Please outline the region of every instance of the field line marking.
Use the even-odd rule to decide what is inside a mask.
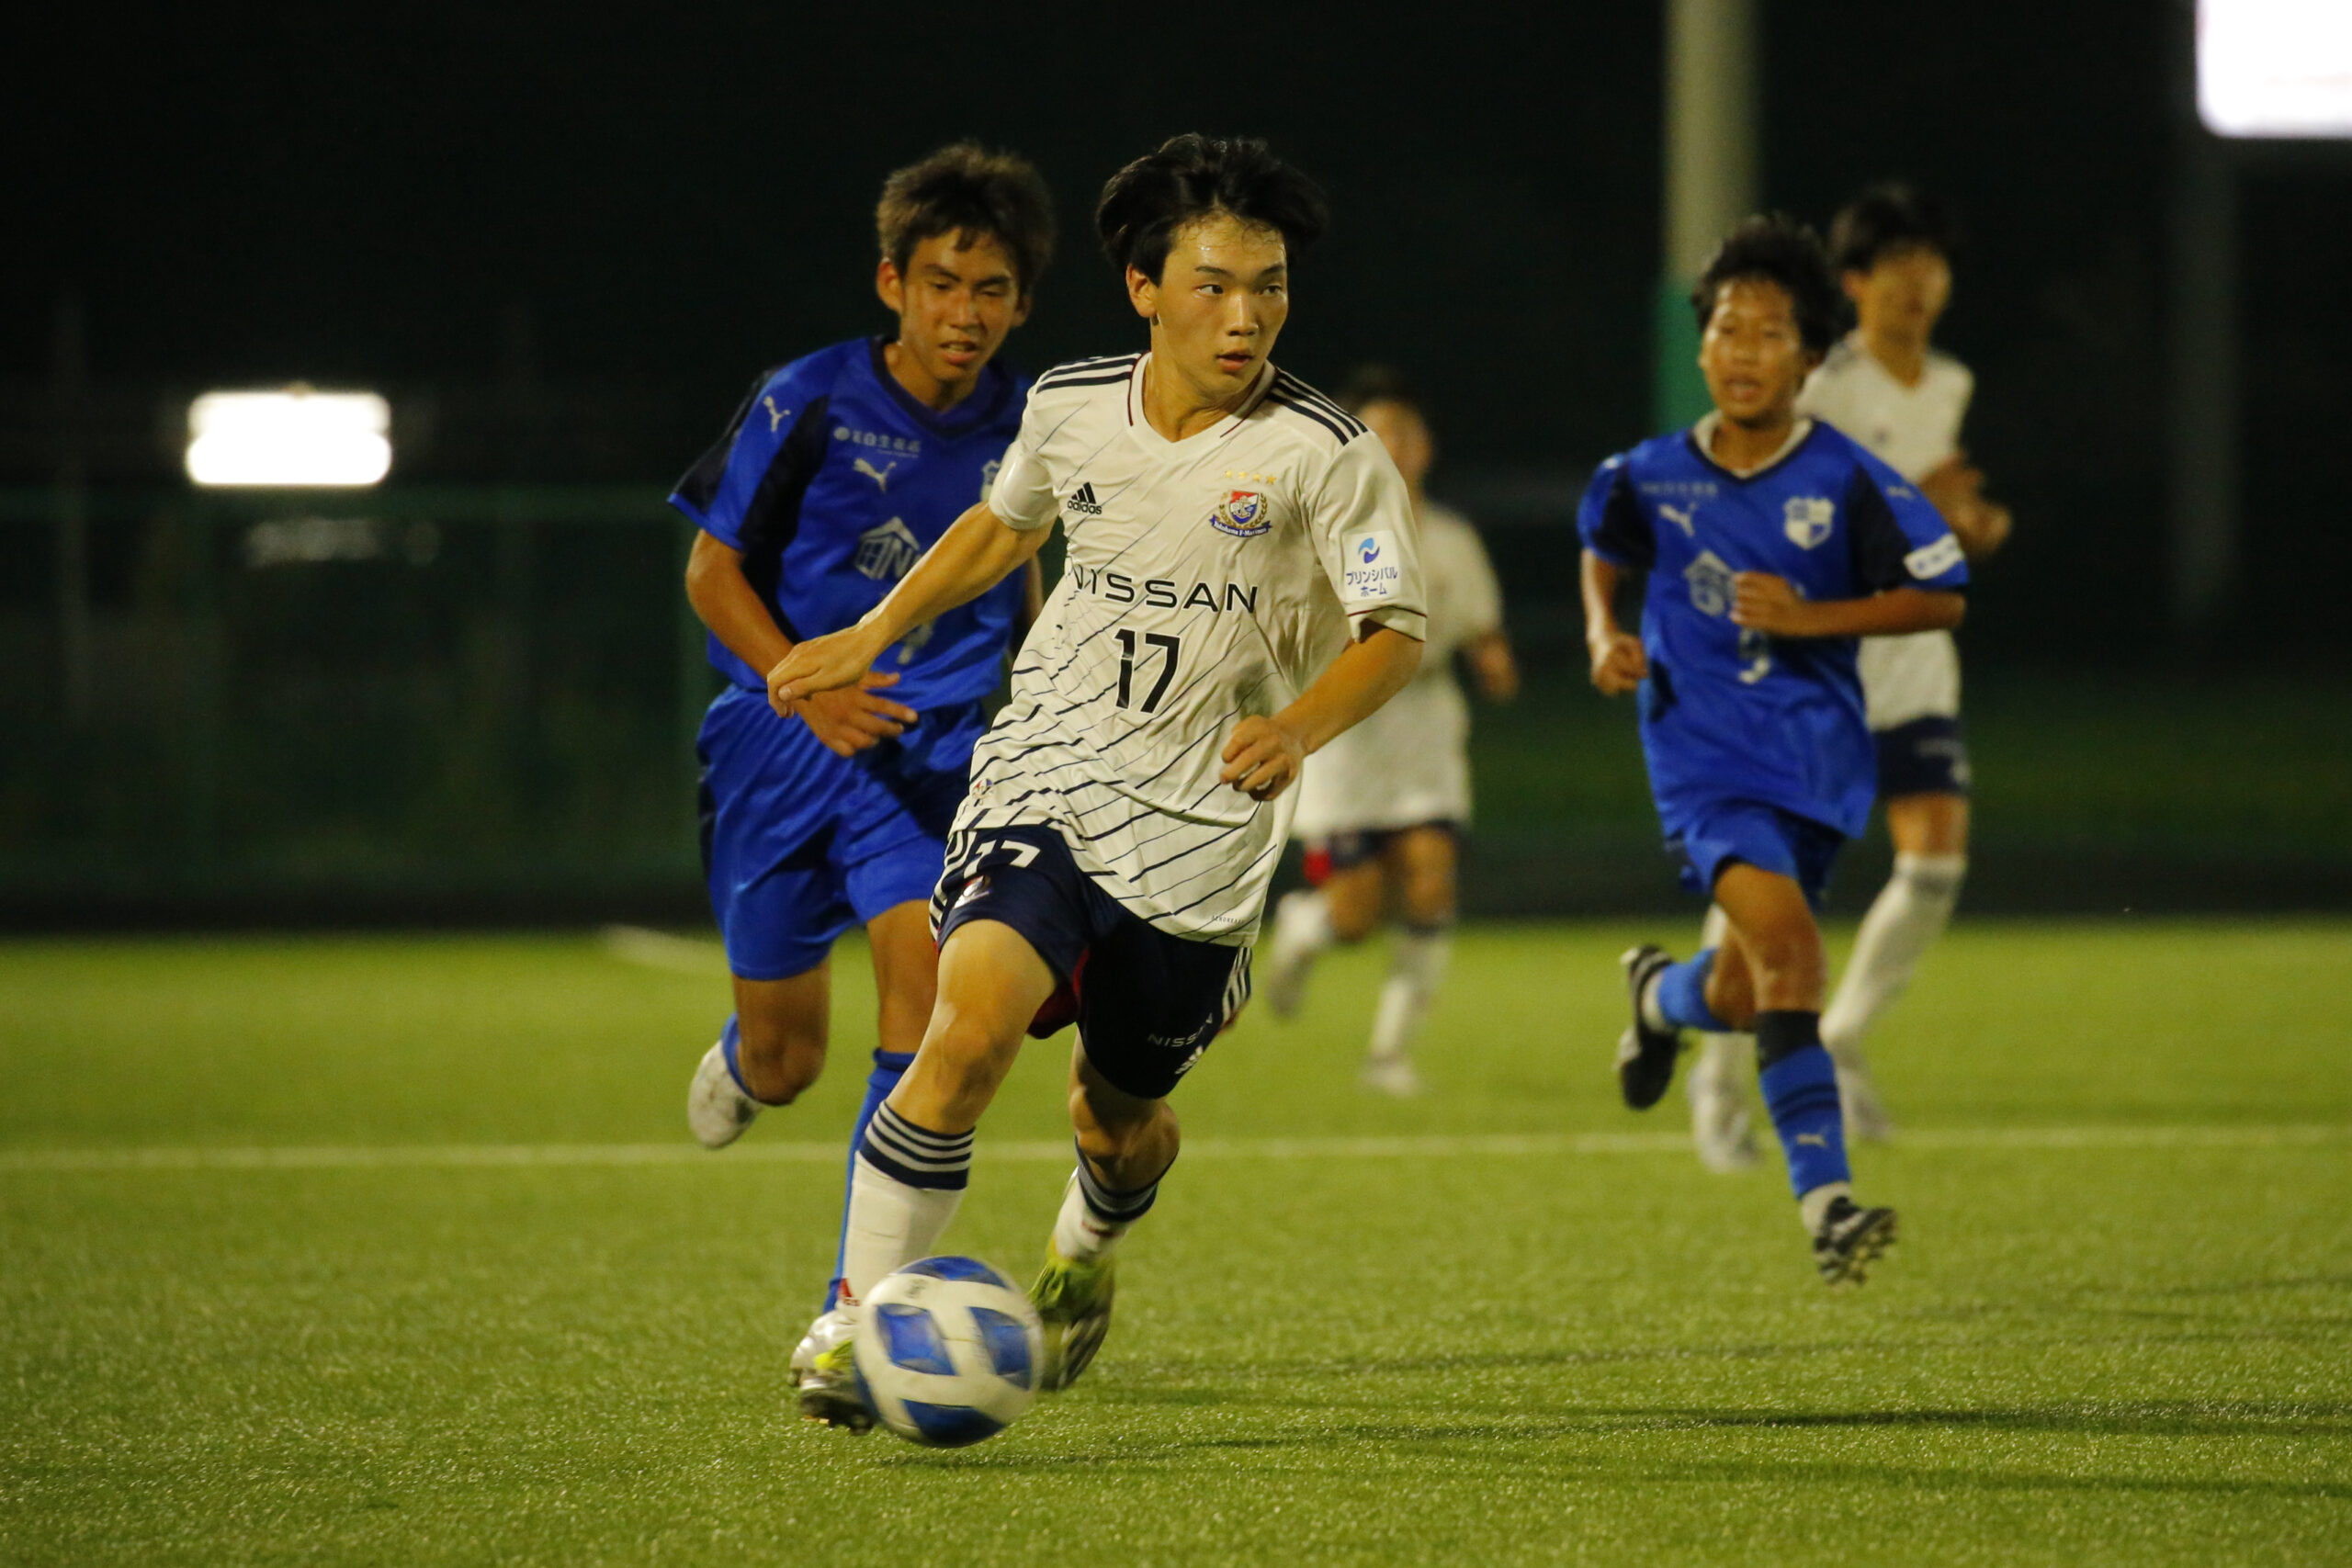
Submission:
[[[0,1149],[0,1173],[440,1168],[534,1168],[666,1166],[725,1163],[840,1165],[846,1157],[845,1144],[805,1142],[755,1142],[716,1155],[684,1141],[661,1144],[488,1145]],[[1690,1143],[1684,1134],[1586,1134],[1189,1140],[1182,1152],[1188,1160],[1333,1160],[1686,1154]],[[1896,1151],[2158,1149],[2309,1146],[2352,1143],[2352,1125],[2185,1125],[1918,1129],[1901,1134]],[[1057,1140],[980,1142],[976,1153],[982,1163],[1066,1163],[1072,1157],[1069,1144]]]
[[[598,938],[605,951],[616,959],[645,967],[700,976],[725,976],[730,972],[724,948],[717,942],[682,937],[664,931],[634,925],[612,924],[601,928]]]

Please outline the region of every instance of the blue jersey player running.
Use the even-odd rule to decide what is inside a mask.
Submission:
[[[849,1146],[912,1060],[933,1005],[937,965],[926,906],[943,871],[944,842],[1008,645],[1035,612],[1036,578],[1018,576],[908,632],[857,687],[790,701],[776,696],[770,676],[798,641],[855,626],[987,490],[1022,418],[1028,382],[993,361],[1007,334],[1024,319],[1054,239],[1049,193],[1030,164],[965,142],[889,175],[878,207],[878,294],[899,320],[895,336],[839,343],[762,377],[718,444],[682,479],[671,501],[697,528],[685,585],[709,633],[710,661],[729,680],[701,728],[702,833],[710,893],[733,978],[734,1012],[692,1080],[688,1111],[692,1132],[712,1149],[732,1143],[763,1107],[790,1103],[820,1076],[828,1044],[830,949],[852,922],[866,928],[879,991],[879,1040],[869,1090]],[[829,1309],[792,1358],[799,1373],[842,1326]]]
[[[1797,415],[1798,393],[1836,337],[1841,311],[1838,283],[1813,232],[1779,217],[1747,220],[1720,247],[1692,296],[1703,333],[1699,362],[1715,409],[1691,429],[1650,440],[1600,466],[1579,510],[1583,593],[1594,683],[1606,694],[1637,691],[1642,739],[1657,809],[1687,886],[1712,897],[1728,923],[1723,944],[1679,964],[1646,944],[1624,955],[1634,1016],[1620,1044],[1617,1071],[1626,1103],[1645,1110],[1665,1093],[1686,1029],[1755,1032],[1762,1087],[1821,1276],[1831,1284],[1859,1282],[1895,1234],[1895,1213],[1853,1201],[1833,1064],[1818,1035],[1827,966],[1813,913],[1839,848],[1866,826],[1877,770],[1857,669],[1857,638],[1956,626],[1967,573],[1961,547],[1934,507],[1892,468],[1830,426]],[[1639,637],[1620,629],[1614,604],[1622,580],[1645,573]]]

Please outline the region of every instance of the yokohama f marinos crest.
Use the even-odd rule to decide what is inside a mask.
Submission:
[[[1239,537],[1254,537],[1265,534],[1271,526],[1271,513],[1261,493],[1241,491],[1228,492],[1210,518],[1211,525],[1219,531]]]

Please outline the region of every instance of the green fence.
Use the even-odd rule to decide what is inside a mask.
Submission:
[[[0,491],[0,914],[17,926],[96,919],[699,919],[692,735],[715,684],[679,583],[687,534],[651,489],[388,487],[366,493]],[[2338,676],[2033,668],[1971,651],[1970,716],[1979,784],[1975,907],[2086,910],[2352,908],[2352,683]],[[1473,913],[1554,913],[1673,907],[1676,897],[1649,814],[1630,708],[1590,693],[1552,525],[1495,531],[1529,679],[1519,705],[1478,712],[1474,749],[1481,803],[1464,891]],[[1865,846],[1841,875],[1849,912],[1874,879],[1884,851]]]

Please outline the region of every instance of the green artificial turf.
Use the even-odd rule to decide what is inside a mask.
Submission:
[[[49,942],[0,946],[0,1553],[7,1563],[775,1563],[2345,1562],[2352,1543],[2352,926],[1977,924],[1956,930],[1875,1043],[1882,1085],[1913,1142],[1860,1155],[1863,1195],[1902,1207],[1905,1236],[1867,1288],[1835,1296],[1814,1281],[1775,1158],[1745,1177],[1709,1176],[1679,1149],[1572,1137],[1679,1131],[1680,1096],[1638,1119],[1617,1105],[1607,1063],[1621,1009],[1612,956],[1633,932],[1606,925],[1474,929],[1426,1035],[1427,1099],[1372,1100],[1352,1081],[1381,963],[1374,952],[1330,961],[1300,1022],[1253,1016],[1211,1052],[1177,1097],[1194,1144],[1126,1248],[1118,1322],[1087,1381],[991,1443],[951,1455],[806,1428],[790,1416],[782,1364],[829,1271],[845,1134],[873,1007],[859,953],[842,948],[834,1071],[801,1106],[766,1117],[737,1152],[680,1158],[684,1083],[723,1011],[723,981],[619,962],[589,939]],[[1033,1046],[991,1117],[953,1246],[1028,1269],[1057,1201],[1064,1041]],[[516,1147],[504,1165],[452,1165],[448,1145]],[[308,1166],[254,1166],[254,1148],[327,1150]]]

